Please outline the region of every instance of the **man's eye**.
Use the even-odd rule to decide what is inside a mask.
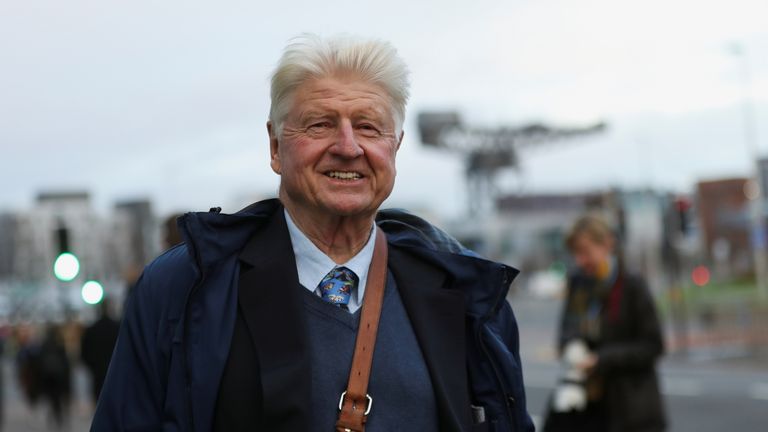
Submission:
[[[378,129],[374,126],[370,124],[363,124],[359,126],[360,129],[367,133],[378,133]]]
[[[310,128],[319,129],[328,128],[330,127],[330,123],[328,122],[318,122],[311,125],[310,124]]]

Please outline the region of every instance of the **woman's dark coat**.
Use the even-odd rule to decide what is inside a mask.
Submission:
[[[653,432],[665,430],[666,421],[656,371],[656,361],[664,351],[662,332],[653,299],[642,277],[627,274],[620,269],[617,281],[605,298],[600,319],[600,336],[595,348],[598,358],[598,363],[594,371],[595,376],[602,381],[603,395],[602,399],[610,432]],[[565,317],[572,300],[574,288],[585,282],[580,276],[570,278],[565,312],[561,323],[559,343],[561,349],[568,340],[578,336],[578,330],[568,325]]]

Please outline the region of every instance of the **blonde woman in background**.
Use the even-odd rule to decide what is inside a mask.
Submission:
[[[575,268],[568,277],[567,294],[560,322],[558,346],[565,373],[553,396],[549,414],[544,428],[545,432],[569,431],[612,432],[656,432],[665,430],[666,422],[657,380],[656,363],[663,352],[663,341],[659,322],[652,297],[643,278],[627,272],[616,250],[616,239],[609,225],[598,216],[586,215],[576,221],[566,238],[566,246],[574,260]]]

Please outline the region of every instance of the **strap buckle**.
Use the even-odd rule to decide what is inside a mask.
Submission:
[[[365,416],[369,415],[370,412],[372,407],[372,401],[373,403],[372,397],[368,394],[366,394],[367,404],[364,414]],[[342,409],[344,400],[346,395],[347,395],[347,391],[346,390],[341,394],[338,407],[339,411],[343,410]],[[353,404],[353,409],[357,409],[356,408]]]

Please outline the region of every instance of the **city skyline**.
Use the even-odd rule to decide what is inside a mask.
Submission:
[[[414,117],[422,110],[456,109],[471,123],[486,126],[520,125],[532,121],[569,125],[605,120],[609,127],[603,135],[524,152],[521,175],[505,174],[500,183],[508,191],[535,192],[648,187],[690,192],[698,179],[744,176],[752,171],[743,122],[743,65],[751,72],[749,95],[754,102],[759,150],[765,154],[768,116],[768,31],[763,24],[768,5],[756,0],[627,4],[601,0],[573,3],[562,0],[543,2],[476,2],[471,8],[437,2],[393,3],[385,9],[350,10],[348,2],[302,3],[291,9],[240,1],[214,7],[185,2],[96,6],[89,2],[4,5],[0,15],[2,72],[0,83],[0,184],[0,209],[25,207],[41,189],[91,189],[100,209],[116,199],[148,196],[162,213],[220,205],[230,212],[243,196],[275,194],[279,178],[269,170],[265,123],[269,106],[268,75],[287,40],[303,32],[361,34],[391,40],[412,69],[413,92],[405,126],[405,139],[398,161],[399,178],[390,203],[400,206],[424,206],[450,218],[464,213],[466,197],[460,158],[421,147]],[[741,44],[742,56],[732,54],[733,43]]]

